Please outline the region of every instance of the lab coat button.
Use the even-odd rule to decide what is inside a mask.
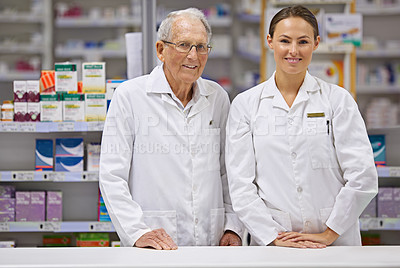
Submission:
[[[293,124],[293,119],[291,118],[288,119],[288,124],[291,125]]]
[[[293,151],[291,155],[292,159],[295,159],[297,156],[298,155],[294,152]]]
[[[307,221],[304,223],[306,227],[310,226],[311,223],[308,221]]]
[[[298,187],[297,190],[298,193],[301,193],[302,192],[302,188],[300,187]]]
[[[198,222],[198,218],[195,219],[195,223],[197,226]]]

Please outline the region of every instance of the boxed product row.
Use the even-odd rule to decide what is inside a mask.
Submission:
[[[361,215],[361,218],[376,218],[374,217],[383,218],[400,218],[400,188],[396,187],[380,187],[378,194],[369,204],[366,208]]]
[[[37,121],[48,122],[56,122],[65,121],[69,122],[84,121],[104,121],[106,116],[107,109],[111,100],[114,91],[118,85],[125,80],[107,80],[107,87],[106,93],[83,93],[71,91],[65,92],[39,93],[39,80],[29,80],[27,81],[14,81],[14,101],[5,100],[1,108],[1,121],[33,122]]]
[[[8,185],[0,186],[0,222],[9,222],[13,221],[20,222],[43,221],[50,221],[55,222],[62,221],[62,191],[16,191],[14,186]]]
[[[375,97],[368,102],[366,106],[365,117],[366,124],[368,128],[376,128],[389,127],[398,125],[400,121],[399,119],[400,107],[399,103],[393,102],[393,98],[387,97]]]
[[[359,63],[357,65],[357,85],[362,86],[376,86],[378,91],[383,86],[400,86],[400,62],[386,62],[386,63],[370,65],[371,64]]]
[[[106,247],[110,246],[110,238],[108,233],[74,233],[73,235],[67,234],[49,234],[43,235],[42,242],[42,247],[69,247],[73,246],[82,247]],[[18,246],[15,240],[9,240],[5,241],[0,241],[0,248],[14,248]],[[111,247],[120,247],[121,245],[120,241],[111,241]],[[72,242],[75,240],[75,243]]]
[[[51,171],[76,172],[82,172],[84,169],[84,154],[85,148],[83,138],[56,138],[55,143],[55,151],[53,150],[54,144],[52,139],[36,139],[35,162],[35,171]],[[99,171],[99,165],[101,145],[97,143],[88,143],[86,146],[86,171]]]

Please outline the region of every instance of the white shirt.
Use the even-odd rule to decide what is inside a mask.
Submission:
[[[242,233],[240,222],[233,212],[228,192],[224,160],[224,151],[225,129],[230,103],[227,93],[217,83],[199,78],[194,85],[192,99],[184,109],[172,91],[163,72],[162,66],[158,66],[150,74],[127,81],[120,85],[115,92],[109,108],[103,134],[100,167],[100,187],[106,206],[116,230],[124,246],[131,246],[145,233],[153,229],[164,228],[178,246],[217,245],[225,230],[229,229],[239,234]]]
[[[278,232],[291,231],[306,233],[322,233],[328,226],[341,236],[332,245],[361,245],[358,217],[377,192],[377,175],[371,147],[363,120],[356,104],[349,92],[338,86],[327,83],[307,73],[292,106],[289,108],[275,83],[274,75],[267,81],[237,96],[232,103],[227,128],[226,164],[233,208],[252,236],[252,244],[269,245],[276,237]]]

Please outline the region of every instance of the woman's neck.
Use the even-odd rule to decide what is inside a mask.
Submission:
[[[292,75],[290,74],[283,74],[279,72],[276,72],[275,77],[275,82],[277,86],[277,87],[281,93],[289,107],[291,107],[303,82],[305,77],[305,73]]]

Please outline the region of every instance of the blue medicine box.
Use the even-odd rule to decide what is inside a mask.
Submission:
[[[35,170],[38,171],[52,171],[53,169],[53,140],[49,139],[38,139],[36,140],[35,161]]]
[[[374,159],[376,167],[377,166],[386,166],[386,152],[385,139],[385,135],[369,135],[369,137],[373,151]]]
[[[83,138],[57,138],[56,141],[56,151],[55,156],[82,156],[83,158],[84,152],[84,147]]]

